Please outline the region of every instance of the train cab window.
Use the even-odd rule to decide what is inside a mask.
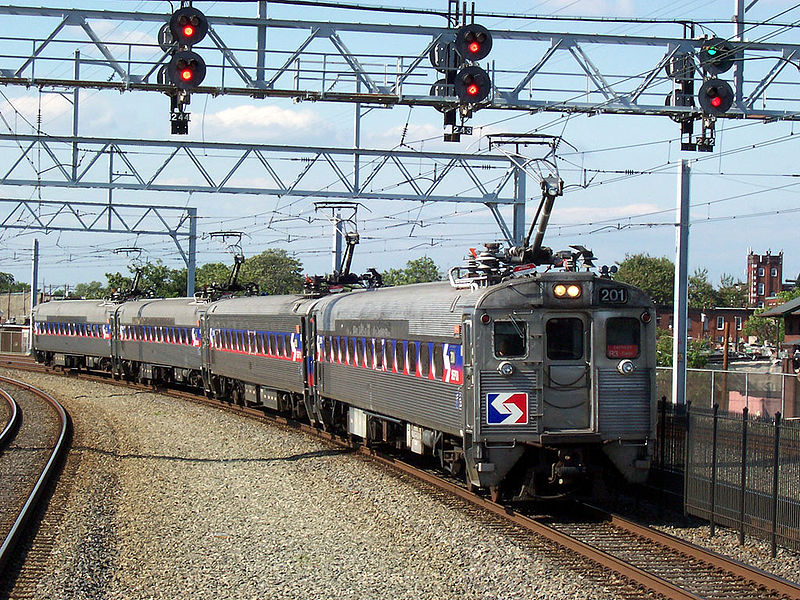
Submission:
[[[428,342],[420,342],[419,357],[420,373],[423,378],[428,378],[430,374],[430,350]]]
[[[405,369],[405,352],[406,352],[403,341],[397,340],[395,343],[395,353],[397,372],[399,373],[403,373]]]
[[[444,368],[443,347],[441,343],[435,343],[433,347],[433,359],[434,377],[437,379],[442,379],[444,372]]]
[[[549,320],[546,326],[547,348],[547,357],[551,360],[577,360],[583,357],[583,347],[584,329],[583,322],[577,318],[555,318]]]
[[[610,318],[606,323],[606,357],[613,359],[638,358],[640,350],[640,324],[638,319],[634,318],[620,317],[616,318]]]
[[[375,339],[375,368],[378,370],[383,370],[384,356],[384,339]]]
[[[494,326],[493,339],[495,356],[499,358],[517,358],[526,356],[526,332],[527,324],[523,321],[495,321]]]

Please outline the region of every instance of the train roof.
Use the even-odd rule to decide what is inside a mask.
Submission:
[[[270,295],[266,296],[246,296],[223,299],[216,301],[209,305],[208,316],[222,316],[231,315],[242,316],[253,315],[276,316],[288,316],[292,314],[302,315],[306,312],[304,308],[313,305],[315,299],[300,295]]]
[[[34,309],[34,321],[49,321],[76,320],[92,322],[106,322],[109,314],[113,313],[115,305],[105,300],[92,299],[94,300],[55,300],[38,304]]]
[[[117,313],[120,324],[162,324],[190,326],[197,326],[198,318],[210,307],[207,302],[199,301],[194,298],[184,297],[180,298],[146,299],[126,301],[118,306]]]

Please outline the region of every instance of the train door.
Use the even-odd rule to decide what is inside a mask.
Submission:
[[[559,313],[544,314],[543,319],[545,349],[543,360],[543,424],[545,432],[564,431],[583,431],[592,429],[591,390],[591,322],[586,315],[579,313]]]

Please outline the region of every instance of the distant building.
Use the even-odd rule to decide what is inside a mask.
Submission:
[[[800,346],[800,298],[796,298],[788,302],[781,304],[761,313],[761,317],[783,319],[785,326],[785,335],[783,345],[784,347],[795,346]]]
[[[755,308],[778,305],[779,301],[777,294],[785,289],[782,282],[783,256],[782,251],[774,255],[768,250],[765,255],[754,254],[750,249],[747,259],[748,306]]]
[[[718,345],[724,343],[725,324],[728,324],[729,342],[738,344],[747,341],[741,333],[748,319],[754,312],[753,308],[712,307],[703,309],[693,308],[688,308],[687,336],[692,339],[709,339]],[[672,331],[673,308],[669,306],[656,306],[658,327]]]

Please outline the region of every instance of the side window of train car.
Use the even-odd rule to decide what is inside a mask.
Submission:
[[[583,322],[577,318],[553,318],[548,321],[546,326],[547,348],[547,357],[551,360],[577,360],[583,357],[584,351],[583,347],[584,333]]]
[[[375,366],[377,370],[383,370],[384,356],[384,339],[375,339]]]
[[[327,362],[332,362],[332,341],[330,336],[325,336],[324,341],[324,360]]]
[[[640,325],[638,319],[626,317],[609,318],[606,323],[606,356],[611,359],[638,358],[640,350]]]
[[[366,362],[367,368],[372,369],[374,362],[374,353],[373,348],[376,341],[370,338],[366,338],[365,342],[366,356]]]
[[[334,335],[331,339],[331,348],[332,352],[331,361],[333,363],[339,363],[341,362],[340,358],[340,354],[339,337]]]
[[[277,342],[277,346],[276,353],[278,357],[283,357],[284,355],[284,339],[283,335],[279,334],[276,336]]]
[[[364,342],[363,338],[356,338],[355,364],[358,366],[363,366],[364,362]]]
[[[527,324],[523,321],[495,321],[494,326],[494,337],[493,341],[495,358],[517,358],[526,356],[526,334]]]
[[[421,342],[419,350],[419,361],[421,377],[426,378],[430,376],[431,365],[430,356],[430,350],[428,342]]]
[[[357,365],[356,342],[356,338],[349,338],[348,351],[349,349],[349,363],[352,367]]]
[[[433,361],[434,375],[435,379],[440,380],[443,378],[444,368],[443,347],[441,343],[435,343],[433,347]]]
[[[403,341],[397,340],[395,343],[395,355],[397,371],[399,373],[403,373],[405,368],[405,352],[406,352]]]
[[[417,364],[417,360],[418,344],[415,342],[408,342],[407,347],[407,358],[408,368],[409,374],[414,375],[416,374]]]

